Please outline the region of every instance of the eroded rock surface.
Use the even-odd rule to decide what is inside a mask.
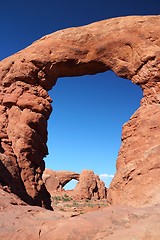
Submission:
[[[160,203],[160,138],[160,104],[150,104],[145,106],[143,105],[135,112],[129,121],[123,126],[122,139],[122,143],[117,161],[117,172],[110,186],[109,195],[109,202],[111,199],[111,203],[117,204],[121,203],[133,206],[138,206],[145,205],[147,206]]]
[[[54,171],[50,169],[45,169],[44,174],[43,172],[42,178],[48,191],[51,195],[57,195],[65,192],[64,186],[69,182],[74,179],[78,181],[74,189],[69,191],[66,191],[68,195],[73,197],[76,199],[93,199],[91,198],[98,199],[106,199],[107,197],[107,188],[105,187],[105,183],[101,180],[100,180],[99,176],[95,174],[92,170],[84,170],[79,174],[74,172],[66,171]]]
[[[0,167],[1,172],[0,179],[1,185],[8,185],[12,191],[29,204],[42,206],[50,208],[50,198],[42,180],[42,172],[44,171],[45,165],[43,159],[48,153],[46,144],[47,138],[47,120],[51,111],[51,100],[46,91],[40,86],[33,86],[29,84],[18,81],[5,88],[1,87],[1,103],[0,110],[1,114],[0,121],[1,147],[0,160],[1,158]]]
[[[79,180],[79,181],[76,186],[74,190],[74,194],[77,198],[82,199],[93,199],[91,198],[98,199],[105,199],[107,196],[107,190],[103,181],[101,180],[97,174],[96,176],[92,170],[83,170],[80,175]]]
[[[45,169],[45,170],[42,177],[44,182],[47,189],[50,193],[55,192],[59,192],[64,190],[64,186],[73,179],[79,181],[79,176],[80,174],[74,172],[66,171],[54,171],[49,169]]]
[[[159,193],[160,188],[159,143],[160,129],[159,130],[160,101],[160,16],[134,16],[106,20],[91,24],[87,26],[62,30],[46,36],[35,42],[30,46],[14,55],[0,62],[0,140],[1,145],[0,166],[0,182],[4,185],[8,185],[11,189],[11,191],[15,193],[28,203],[48,207],[50,206],[50,199],[42,180],[42,173],[44,169],[44,164],[43,157],[48,153],[46,145],[47,137],[47,120],[51,112],[51,100],[47,92],[50,89],[55,85],[57,78],[68,76],[78,76],[88,74],[93,74],[110,70],[114,71],[118,76],[129,79],[142,88],[144,97],[141,102],[141,106],[138,110],[131,118],[129,122],[123,127],[122,140],[122,144],[117,162],[117,172],[109,190],[109,199],[112,204],[122,203],[134,205],[138,203],[140,205],[160,202]]]
[[[23,205],[25,204],[19,201],[15,195],[5,192],[0,188],[0,239],[5,240],[15,240],[19,239],[42,240],[50,239],[55,240],[66,240],[70,239],[75,240],[118,240],[129,240],[133,239],[144,240],[160,240],[160,209],[159,205],[146,208],[137,208],[117,206],[115,207],[110,207],[97,211],[90,212],[85,214],[80,214],[79,216],[69,217],[67,213],[63,212],[50,211],[34,206]]]

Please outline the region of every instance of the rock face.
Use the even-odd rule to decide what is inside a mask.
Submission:
[[[0,156],[0,181],[2,185],[6,185],[10,187],[12,192],[18,195],[18,196],[29,204],[43,206],[50,209],[50,197],[45,187],[41,177],[45,166],[43,159],[44,156],[48,154],[46,143],[47,139],[47,120],[51,111],[50,101],[51,101],[46,91],[40,86],[34,86],[18,81],[5,88],[1,86],[1,90],[0,123],[0,132],[1,136],[0,142],[1,146],[0,147],[1,151]]]
[[[144,97],[141,102],[141,106],[128,123],[123,126],[122,143],[117,162],[117,172],[109,190],[109,200],[112,204],[127,203],[132,205],[139,204],[151,204],[160,202],[159,192],[160,184],[159,138],[160,134],[159,120],[160,108],[160,16],[136,16],[111,19],[91,24],[87,26],[62,30],[46,36],[35,42],[30,46],[14,55],[0,62],[0,144],[0,149],[1,153],[0,158],[0,181],[3,186],[8,185],[11,189],[11,191],[15,193],[28,203],[48,207],[50,206],[50,199],[42,180],[42,174],[44,170],[44,163],[43,158],[48,153],[46,145],[47,137],[47,120],[51,112],[51,100],[47,92],[55,85],[57,78],[67,76],[78,76],[88,74],[93,74],[110,70],[114,71],[118,76],[129,79],[142,88]]]
[[[48,191],[48,192],[53,193],[51,192],[56,192],[64,190],[63,187],[69,182],[73,179],[79,181],[79,174],[74,172],[66,171],[54,171],[49,169],[45,169],[44,174],[43,172],[42,178]]]
[[[98,175],[95,175],[93,171],[89,170],[83,170],[81,174],[80,173],[79,181],[76,186],[74,190],[74,194],[77,198],[82,199],[90,199],[94,198],[97,199],[105,199],[107,196],[107,190],[103,181],[101,180],[100,179]]]
[[[158,204],[160,201],[160,159],[159,155],[160,151],[160,105],[158,104],[150,104],[148,105],[142,105],[135,113],[131,118],[130,121],[123,126],[122,141],[122,145],[120,149],[119,154],[117,161],[117,172],[110,186],[109,195],[109,199],[107,199],[115,204],[123,203],[129,205],[134,206]]]
[[[77,199],[93,199],[91,198],[98,199],[105,199],[107,196],[107,190],[103,181],[101,181],[98,175],[95,175],[93,171],[89,170],[84,170],[79,174],[74,172],[64,171],[54,171],[49,169],[45,169],[44,174],[43,172],[42,178],[49,193],[52,195],[60,193],[61,191],[65,191],[63,187],[69,182],[73,179],[77,180],[78,182],[76,186],[71,192],[67,192],[67,194],[73,196]]]

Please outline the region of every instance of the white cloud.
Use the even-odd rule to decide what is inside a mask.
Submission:
[[[106,187],[110,187],[109,186],[114,176],[115,175],[111,174],[104,173],[99,175],[100,179],[104,182]]]
[[[113,174],[109,174],[105,173],[103,174],[101,174],[98,176],[102,179],[111,179],[115,176]]]

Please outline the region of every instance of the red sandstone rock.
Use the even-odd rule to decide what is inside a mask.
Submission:
[[[25,205],[24,202],[20,201],[15,195],[4,191],[0,188],[0,239],[5,240],[15,240],[19,239],[42,240],[50,239],[55,240],[97,240],[103,239],[104,240],[129,240],[133,239],[142,240],[160,240],[160,209],[159,205],[146,208],[136,208],[117,206],[119,207],[108,207],[101,210],[88,213],[73,217],[68,217],[68,214],[64,212],[49,211],[38,207]]]
[[[100,179],[98,175],[95,175],[93,171],[89,170],[84,170],[79,174],[74,172],[64,171],[54,171],[49,169],[45,169],[42,178],[48,191],[51,195],[59,194],[61,191],[65,191],[63,187],[69,182],[73,179],[77,180],[78,182],[76,186],[73,190],[69,192],[68,190],[67,195],[71,196],[77,199],[93,199],[91,198],[98,199],[105,199],[107,196],[107,190],[103,181],[101,180]]]
[[[63,187],[69,182],[73,179],[77,180],[78,182],[79,178],[79,174],[74,172],[66,171],[54,171],[49,169],[45,169],[45,170],[42,177],[44,182],[47,189],[50,193],[55,192],[63,191],[64,190]]]
[[[109,196],[108,200],[112,203],[117,204],[125,204],[133,206],[148,205],[158,204],[160,201],[160,145],[159,146],[160,138],[160,105],[156,104],[152,104],[154,105],[141,106],[135,113],[131,118],[128,123],[123,126],[122,139],[122,143],[117,161],[117,172],[110,186],[109,192]]]
[[[43,159],[48,153],[46,144],[47,138],[47,120],[51,110],[50,104],[51,100],[45,90],[39,86],[34,87],[22,82],[16,82],[6,89],[3,100],[2,105],[0,110],[2,114],[1,119],[1,130],[2,128],[1,137],[1,161],[0,168],[3,172],[0,177],[2,184],[10,186],[12,192],[16,193],[21,198],[30,204],[44,206],[50,209],[50,197],[46,190],[41,177],[45,167]]]
[[[160,188],[160,179],[158,158],[159,156],[159,134],[160,72],[160,16],[134,16],[106,20],[81,27],[62,30],[46,36],[35,42],[30,46],[14,55],[0,62],[0,133],[0,146],[1,156],[0,169],[2,173],[0,176],[0,182],[4,185],[8,185],[11,189],[14,192],[24,200],[31,204],[48,207],[50,206],[50,200],[42,180],[42,174],[45,168],[43,158],[47,153],[46,140],[47,142],[47,120],[51,112],[51,100],[47,92],[50,89],[55,85],[57,78],[67,76],[78,76],[86,74],[92,74],[110,70],[114,71],[118,76],[129,79],[142,88],[144,97],[141,102],[141,106],[128,123],[123,127],[122,144],[117,163],[117,172],[109,190],[109,199],[112,204],[125,203],[132,205],[141,204],[152,204],[160,202],[159,192]]]
[[[83,170],[81,174],[80,173],[79,181],[76,186],[74,190],[74,194],[77,198],[82,199],[93,199],[91,198],[99,199],[103,199],[107,197],[107,190],[103,181],[101,180],[100,179],[98,175],[95,175],[93,171],[89,170]]]

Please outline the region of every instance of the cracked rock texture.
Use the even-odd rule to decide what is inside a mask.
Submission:
[[[46,36],[35,42],[30,46],[23,50],[7,58],[0,62],[0,162],[0,181],[3,186],[8,185],[12,192],[16,193],[21,199],[31,204],[42,206],[50,208],[50,197],[46,189],[42,180],[42,176],[45,166],[43,159],[48,152],[46,144],[47,138],[47,121],[51,112],[51,100],[47,93],[55,84],[58,77],[73,76],[78,76],[88,74],[93,74],[110,70],[114,71],[119,77],[130,79],[133,83],[137,84],[142,88],[144,97],[141,102],[141,106],[128,122],[123,126],[122,143],[117,162],[117,171],[109,190],[109,201],[113,204],[123,203],[133,205],[151,204],[160,202],[160,166],[159,153],[160,124],[159,125],[160,106],[160,16],[133,16],[106,20],[91,24],[86,26],[62,30]]]

